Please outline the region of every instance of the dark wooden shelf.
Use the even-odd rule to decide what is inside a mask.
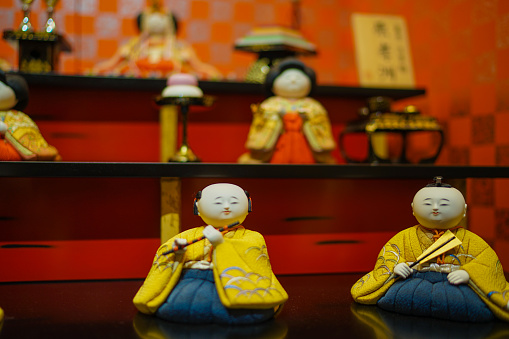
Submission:
[[[30,86],[65,87],[63,88],[88,89],[127,90],[159,92],[166,86],[166,79],[158,78],[140,78],[118,77],[91,76],[75,75],[65,75],[50,73],[43,74],[21,73],[15,73],[23,76]],[[425,89],[399,88],[379,88],[320,85],[318,85],[313,96],[350,98],[365,99],[374,96],[386,96],[395,99],[400,99],[412,97],[425,94]],[[233,81],[200,81],[199,86],[206,93],[215,94],[219,93],[232,94],[264,94],[263,86],[261,84]]]
[[[253,165],[230,163],[123,163],[89,162],[1,162],[0,167],[0,177],[60,177],[67,178],[90,177],[158,178],[164,177],[199,178],[245,178],[332,179],[431,179],[435,176],[442,176],[447,179],[482,178],[509,178],[509,167],[495,166],[456,166],[369,164],[321,165],[287,165],[257,164]]]

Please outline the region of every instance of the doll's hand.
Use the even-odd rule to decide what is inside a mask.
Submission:
[[[469,279],[469,274],[467,271],[463,270],[458,270],[453,272],[452,272],[447,275],[447,278],[450,284],[456,285],[468,283]]]
[[[7,125],[2,121],[0,121],[0,134],[3,135],[6,133],[7,129]]]
[[[396,265],[394,269],[394,273],[400,276],[405,279],[412,273],[413,269],[409,267],[407,263],[400,263]]]
[[[205,227],[203,231],[203,235],[211,242],[213,246],[217,246],[223,243],[224,239],[222,233],[217,230],[217,229],[210,225],[209,225]]]
[[[187,241],[185,239],[177,238],[176,238],[173,243],[172,248],[174,248],[178,246],[183,246],[187,245]],[[177,252],[183,252],[187,249],[183,248],[181,248],[176,251]]]

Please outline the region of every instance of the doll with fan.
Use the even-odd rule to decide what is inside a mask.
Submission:
[[[419,224],[399,232],[382,248],[373,270],[361,278],[353,285],[351,292],[355,301],[362,304],[375,304],[383,309],[403,314],[466,322],[481,322],[490,321],[496,318],[509,321],[509,284],[506,280],[502,266],[495,252],[482,238],[458,225],[465,215],[467,206],[464,198],[460,191],[441,181],[441,177],[436,177],[435,182],[419,190],[414,197],[412,205],[413,213]]]

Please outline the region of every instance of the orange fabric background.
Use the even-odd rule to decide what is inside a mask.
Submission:
[[[358,85],[350,19],[353,12],[403,15],[407,21],[417,87],[426,88],[427,94],[421,98],[412,98],[403,102],[417,105],[424,114],[436,116],[447,132],[445,147],[437,163],[456,165],[509,165],[509,35],[509,0],[458,0],[454,1],[432,0],[427,1],[411,0],[301,0],[301,30],[304,36],[318,46],[318,56],[305,58],[306,62],[316,70],[319,84]],[[242,37],[253,27],[266,24],[291,24],[291,0],[168,0],[164,3],[172,9],[181,21],[180,38],[191,43],[203,60],[216,66],[227,78],[242,79],[255,56],[233,50],[234,39]],[[61,67],[65,73],[82,73],[98,62],[106,59],[122,44],[136,33],[134,18],[145,4],[146,0],[100,1],[59,1],[55,17],[58,28],[67,36],[73,47],[73,53],[62,55]],[[469,218],[473,230],[509,257],[509,181],[500,179],[480,179],[468,181]],[[15,0],[0,0],[0,30],[16,28],[22,18],[20,1]],[[43,2],[35,0],[33,6],[32,21],[39,30],[46,19]],[[0,43],[0,56],[16,67],[16,51],[2,39]]]

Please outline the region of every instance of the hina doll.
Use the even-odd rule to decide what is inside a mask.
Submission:
[[[201,61],[192,47],[187,43],[177,38],[178,21],[176,17],[170,12],[163,8],[160,1],[154,0],[137,18],[137,25],[140,33],[121,46],[115,54],[110,59],[96,65],[91,72],[95,74],[107,74],[146,77],[167,77],[174,73],[190,73],[201,79],[218,79],[223,77],[215,67]]]
[[[253,117],[246,144],[248,151],[238,159],[238,163],[295,163],[300,164],[323,163],[336,163],[331,153],[336,147],[332,134],[331,127],[327,112],[319,102],[308,96],[316,84],[316,76],[313,70],[296,59],[287,59],[274,66],[269,72],[265,81],[265,86],[270,96],[259,105],[252,105]]]
[[[251,209],[251,201],[247,192],[233,184],[221,183],[208,186],[197,194],[194,204],[195,214],[199,215],[207,226],[198,227],[184,231],[166,242],[158,249],[150,271],[144,283],[134,298],[134,304],[140,312],[154,315],[159,318],[178,323],[223,324],[250,324],[263,322],[274,317],[288,298],[287,294],[278,281],[271,268],[264,239],[259,233],[245,229],[242,224]]]
[[[418,191],[414,197],[412,205],[413,213],[419,224],[404,230],[394,236],[382,249],[376,262],[374,270],[365,275],[353,285],[351,292],[355,301],[362,304],[375,304],[383,309],[403,314],[421,316],[465,322],[478,322],[489,321],[495,318],[509,321],[509,285],[505,278],[502,266],[494,250],[480,237],[458,225],[466,213],[465,199],[459,190],[441,182],[441,178],[437,177],[433,183]]]
[[[41,160],[41,161],[60,160],[60,156],[56,148],[48,144],[42,135],[36,123],[27,115],[21,111],[28,105],[28,86],[24,78],[18,75],[10,74],[6,74],[0,70],[0,161]]]

